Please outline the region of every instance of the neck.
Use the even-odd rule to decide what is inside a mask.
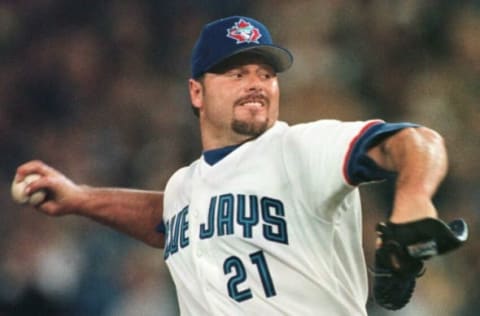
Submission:
[[[245,135],[240,135],[233,133],[228,133],[234,135],[225,135],[225,133],[216,137],[205,132],[202,132],[201,138],[203,150],[206,151],[215,149],[222,148],[229,146],[238,145],[248,141],[256,137],[253,136]]]
[[[201,118],[200,121],[201,138],[202,142],[203,150],[210,150],[241,144],[256,138],[273,126],[275,121],[266,122],[258,124],[252,123],[244,123],[240,121],[233,121],[231,125],[213,125],[208,121]]]

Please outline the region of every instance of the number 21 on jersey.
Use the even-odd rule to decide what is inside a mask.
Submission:
[[[248,288],[243,290],[239,290],[238,286],[247,280],[247,276],[245,266],[241,259],[236,256],[231,256],[226,259],[224,263],[223,268],[225,275],[232,274],[227,283],[227,290],[230,297],[238,302],[242,302],[253,297],[251,289]],[[245,264],[252,264],[256,266],[261,280],[264,291],[266,297],[271,297],[276,295],[276,291],[268,267],[263,251],[259,251],[251,254],[249,256],[251,262]]]

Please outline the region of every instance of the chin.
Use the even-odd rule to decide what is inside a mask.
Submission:
[[[264,133],[270,126],[268,118],[264,118],[266,119],[260,121],[258,120],[253,120],[247,121],[234,119],[231,126],[233,131],[239,134],[244,135],[256,137]]]

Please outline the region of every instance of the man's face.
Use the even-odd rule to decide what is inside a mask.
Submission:
[[[227,137],[225,145],[240,142],[260,135],[273,125],[278,118],[279,104],[279,90],[277,77],[273,68],[264,62],[262,57],[248,55],[239,55],[216,67],[204,75],[201,86],[202,91],[196,98],[192,98],[192,103],[199,109],[202,132],[207,132],[211,137],[222,138]]]

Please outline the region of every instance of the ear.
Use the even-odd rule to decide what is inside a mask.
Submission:
[[[203,86],[201,82],[194,79],[189,79],[189,90],[191,102],[193,107],[197,109],[200,109],[203,103]]]

